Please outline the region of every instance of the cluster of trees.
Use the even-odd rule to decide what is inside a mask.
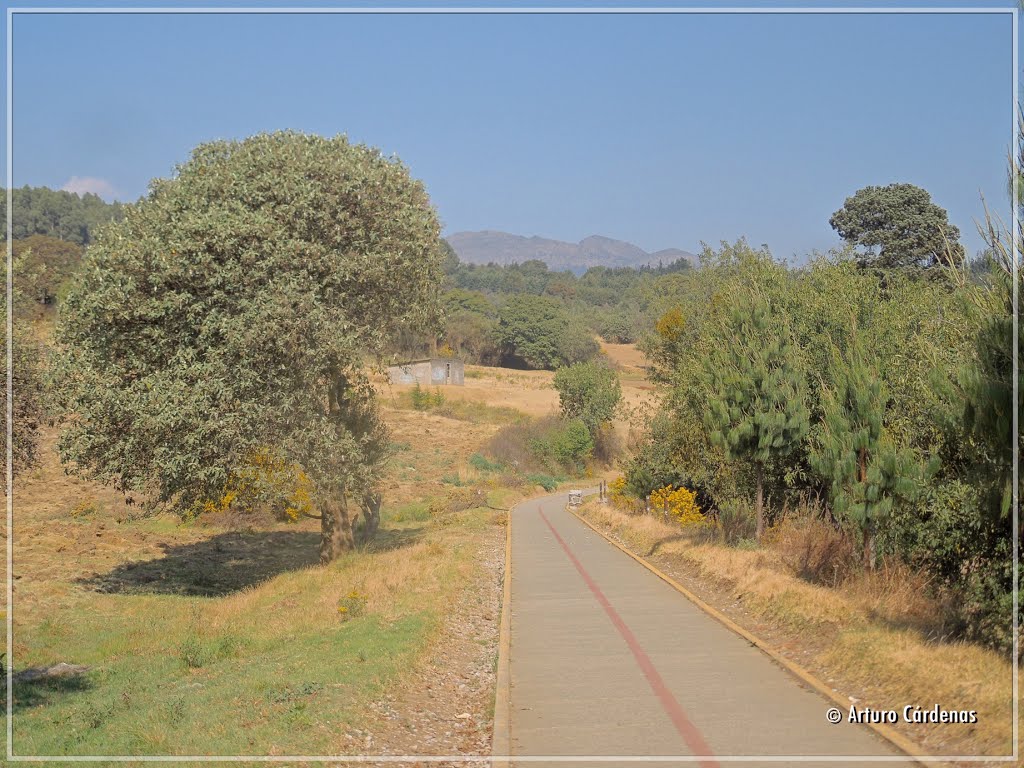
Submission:
[[[45,375],[16,358],[15,377],[31,375],[35,381],[15,391],[32,393],[45,384],[52,415],[64,422],[59,442],[60,457],[72,471],[114,486],[153,509],[173,509],[187,515],[255,498],[290,498],[292,511],[321,519],[321,560],[328,561],[375,531],[379,521],[379,473],[391,444],[367,376],[366,359],[380,358],[403,332],[439,326],[443,255],[438,220],[424,189],[400,162],[362,145],[289,131],[199,145],[171,179],[153,181],[148,195],[101,229],[78,233],[90,246],[64,290]],[[64,258],[65,250],[32,235],[42,226],[17,212],[26,260],[53,251],[52,263]],[[30,462],[33,435],[15,429],[15,454]],[[301,480],[288,494],[266,488],[276,477]],[[61,193],[15,195],[16,205],[28,206]],[[14,401],[17,423],[32,424],[18,414],[32,403]],[[54,233],[69,235],[58,220]]]
[[[814,257],[806,266],[790,268],[742,241],[703,251],[702,269],[676,285],[675,308],[664,314],[646,345],[656,378],[668,386],[663,413],[651,422],[648,436],[628,464],[627,487],[638,496],[668,485],[695,489],[705,510],[734,509],[736,500],[753,497],[758,538],[778,508],[812,496],[824,501],[834,524],[862,547],[864,566],[871,569],[880,556],[898,556],[935,574],[958,597],[964,634],[1003,648],[1010,642],[1010,531],[1012,376],[1011,258],[1003,238],[994,235],[984,271],[964,269],[960,245],[949,242],[950,226],[925,249],[919,232],[884,242],[882,254],[859,247],[883,242],[886,233],[847,230],[851,208],[862,212],[866,194],[857,193],[832,220],[851,242],[847,249]],[[905,184],[874,198],[884,200],[873,221],[904,220],[905,214],[887,210],[892,200],[901,206]]]
[[[28,238],[34,235],[43,235],[79,245],[88,245],[100,227],[108,222],[120,220],[123,214],[123,206],[119,203],[106,203],[97,195],[90,193],[82,195],[65,191],[53,190],[47,187],[25,187],[12,190],[12,238],[16,240]],[[6,221],[7,209],[6,195],[0,198],[0,220]]]
[[[597,335],[612,343],[636,342],[658,315],[662,293],[659,284],[692,269],[686,259],[657,267],[623,268],[593,267],[580,276],[570,271],[552,272],[541,260],[509,265],[464,265],[445,241],[445,291],[442,299],[446,320],[438,338],[421,332],[400,338],[392,352],[398,356],[419,356],[437,346],[477,364],[554,370],[558,367],[593,358],[599,352],[593,336]]]

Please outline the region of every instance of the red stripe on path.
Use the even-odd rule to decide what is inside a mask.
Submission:
[[[719,763],[715,760],[711,749],[696,726],[690,720],[681,706],[667,686],[634,634],[615,609],[602,591],[580,562],[540,508],[538,512],[553,534],[589,588],[627,644],[652,689],[660,701],[663,708],[694,755],[708,758],[698,763],[705,768],[719,768]]]

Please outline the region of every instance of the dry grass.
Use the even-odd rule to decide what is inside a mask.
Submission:
[[[20,751],[42,753],[342,753],[350,748],[345,731],[362,721],[366,705],[400,683],[432,647],[451,602],[478,573],[477,551],[495,536],[497,512],[482,507],[479,501],[505,506],[515,499],[465,463],[498,426],[455,421],[434,414],[386,411],[399,449],[387,472],[382,532],[366,549],[344,556],[327,568],[317,566],[318,522],[287,524],[249,518],[211,518],[187,526],[170,516],[136,520],[118,493],[64,474],[55,453],[53,431],[44,434],[41,466],[19,479],[15,487],[15,669],[64,662],[88,665],[88,675],[59,691],[19,689],[15,728]],[[482,497],[472,488],[451,488],[441,478],[454,469],[481,483]],[[348,619],[337,608],[353,593],[359,616]],[[476,504],[449,504],[451,492],[473,494]],[[412,505],[422,506],[424,514],[400,514]],[[435,498],[441,503],[435,515],[428,509]]]
[[[800,578],[798,554],[810,529],[772,532],[778,548],[769,541],[763,549],[747,550],[723,546],[647,515],[631,515],[592,501],[583,506],[583,515],[642,556],[653,557],[717,588],[704,599],[733,606],[738,602],[747,620],[730,609],[730,616],[758,634],[767,631],[798,656],[798,660],[836,688],[872,707],[900,709],[907,704],[978,710],[977,725],[933,725],[907,729],[926,749],[939,754],[1007,754],[1011,746],[1011,666],[1008,659],[990,650],[965,643],[943,641],[942,606],[929,596],[926,579],[902,566],[887,566],[872,574],[848,573],[832,587]]]

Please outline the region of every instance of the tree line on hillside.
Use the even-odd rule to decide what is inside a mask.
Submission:
[[[79,194],[45,187],[24,187],[11,190],[12,204],[12,239],[21,240],[36,235],[42,235],[84,246],[90,243],[98,228],[107,223],[120,220],[123,214],[123,206],[119,203],[107,203],[94,193]],[[7,209],[7,200],[5,195],[0,197],[0,220],[6,221]]]
[[[416,357],[438,348],[477,364],[550,370],[594,358],[600,351],[593,337],[598,336],[611,343],[635,343],[657,317],[651,308],[658,304],[662,283],[690,270],[692,265],[684,259],[656,267],[622,268],[592,267],[580,276],[570,271],[552,271],[541,260],[509,265],[477,265],[460,263],[453,249],[445,242],[445,280],[442,301],[445,320],[438,336],[416,332],[399,340],[392,352],[397,357]]]

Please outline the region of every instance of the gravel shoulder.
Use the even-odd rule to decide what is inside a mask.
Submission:
[[[370,706],[371,723],[367,728],[346,733],[345,752],[361,751],[371,755],[479,755],[482,762],[489,760],[492,730],[496,658],[498,643],[501,592],[505,555],[505,525],[488,526],[477,541],[476,572],[469,587],[453,596],[444,624],[423,660],[409,675],[403,686]],[[386,766],[421,764],[414,760],[407,763],[359,763]],[[454,762],[434,762],[429,765],[467,765]]]

